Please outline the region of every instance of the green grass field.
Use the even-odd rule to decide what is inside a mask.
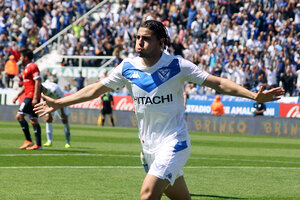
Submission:
[[[71,125],[72,143],[72,148],[64,149],[64,142],[63,125],[54,123],[54,146],[40,151],[19,150],[18,148],[24,141],[24,136],[17,122],[0,121],[0,200],[46,200],[50,199],[57,200],[130,200],[139,199],[139,192],[145,173],[141,166],[139,157],[140,147],[137,130],[133,129],[75,125]],[[300,138],[287,138],[222,134],[209,134],[197,132],[191,132],[192,148],[191,156],[184,170],[186,181],[193,199],[300,199]],[[45,125],[42,124],[43,143],[45,140]],[[32,127],[30,126],[31,133],[33,137]],[[167,199],[164,195],[163,199]]]

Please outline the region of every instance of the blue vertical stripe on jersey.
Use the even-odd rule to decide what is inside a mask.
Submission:
[[[187,148],[187,142],[185,141],[180,141],[182,142],[177,142],[175,146],[174,147],[173,153],[174,152],[178,152]]]
[[[125,62],[123,66],[122,75],[136,85],[142,89],[148,92],[148,93],[152,91],[156,88],[176,75],[180,72],[179,62],[178,59],[174,59],[168,66],[164,66],[159,69],[150,75],[149,75],[142,71],[136,68],[129,62]]]

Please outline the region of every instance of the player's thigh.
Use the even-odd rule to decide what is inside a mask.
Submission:
[[[160,199],[162,195],[168,186],[170,184],[168,180],[159,179],[158,177],[148,174],[147,174],[143,182],[141,190],[141,198],[142,200],[149,199]]]
[[[189,200],[191,199],[190,194],[183,176],[181,176],[177,178],[173,186],[170,185],[166,190],[165,193],[170,199],[175,200]]]
[[[38,118],[38,114],[36,114],[33,110],[32,99],[30,98],[25,98],[21,105],[20,106],[18,112],[20,114],[29,116],[30,119],[36,119]]]
[[[38,118],[30,118],[30,122],[32,125],[36,125],[39,124]]]

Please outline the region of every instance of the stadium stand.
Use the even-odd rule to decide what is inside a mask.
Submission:
[[[98,0],[72,0],[64,1],[60,0],[20,1],[9,0],[2,2],[0,16],[0,71],[4,70],[5,63],[11,54],[16,55],[21,48],[28,47],[34,49],[40,60],[49,65],[56,65],[60,67],[79,66],[79,59],[58,56],[115,56],[106,66],[114,67],[118,65],[124,57],[135,57],[134,45],[137,28],[142,20],[153,19],[162,21],[166,26],[170,35],[172,45],[167,49],[170,54],[179,55],[194,62],[200,67],[212,74],[230,79],[254,91],[262,85],[269,88],[279,85],[288,91],[286,96],[299,96],[300,88],[300,2],[295,0],[247,0],[243,1],[235,0],[212,0],[208,1],[200,0],[189,1],[185,0],[132,0],[106,1],[102,3]],[[82,67],[98,67],[104,64],[104,61],[87,58],[80,62]],[[209,94],[214,92],[197,86],[197,94]],[[100,5],[96,10],[90,11]]]

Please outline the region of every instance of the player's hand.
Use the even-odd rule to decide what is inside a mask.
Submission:
[[[15,97],[14,97],[12,101],[14,105],[18,99],[18,96],[17,96]]]
[[[263,87],[261,87],[256,96],[254,100],[260,103],[262,103],[272,101],[279,100],[281,95],[285,94],[285,91],[281,88],[279,87],[264,91],[263,92]]]
[[[33,106],[37,104],[38,102],[39,101],[35,98],[32,99],[32,104]]]
[[[35,105],[33,111],[38,114],[40,114],[40,117],[45,116],[45,115],[55,111],[55,110],[59,109],[59,105],[55,103],[55,99],[52,98],[47,96],[42,93],[41,95],[44,100],[44,101]]]

